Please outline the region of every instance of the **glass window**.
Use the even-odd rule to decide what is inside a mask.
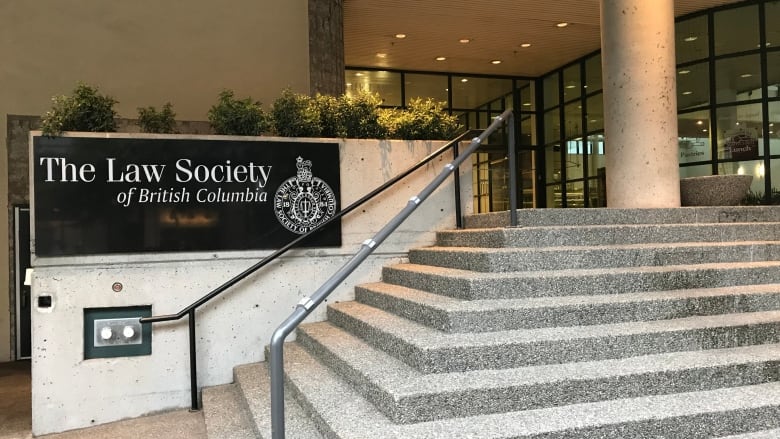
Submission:
[[[761,87],[761,79],[760,56],[757,54],[717,60],[715,65],[716,77],[716,95],[717,103],[724,103],[756,99],[762,98]]]
[[[405,74],[405,90],[406,104],[408,104],[412,98],[431,98],[440,102],[448,103],[448,77],[444,75],[410,74]]]
[[[509,79],[501,79],[457,76],[453,76],[452,83],[453,91],[452,95],[453,99],[453,108],[466,109],[473,109],[487,104],[491,104],[491,109],[503,110],[502,102],[494,102],[492,101],[503,100],[507,94],[511,97],[512,89],[512,81]],[[407,87],[407,97],[408,95],[408,85]]]
[[[592,177],[597,177],[602,178],[601,174],[605,174],[606,164],[606,160],[604,140],[603,134],[596,134],[588,137],[588,175]]]
[[[605,173],[603,178],[593,178],[588,180],[589,188],[589,202],[587,207],[606,207],[606,180]]]
[[[520,90],[521,111],[532,111],[536,109],[535,104],[535,83],[532,81],[518,81],[517,85]]]
[[[777,25],[780,23],[780,1],[769,1],[765,3],[765,9],[766,37],[767,47],[776,47],[780,46],[780,26]]]
[[[362,92],[368,92],[378,94],[382,100],[382,105],[389,106],[401,106],[401,74],[392,72],[382,71],[369,71],[345,70],[345,77],[346,83],[345,92],[349,96]]]
[[[544,141],[548,144],[560,141],[561,136],[560,121],[560,110],[556,108],[556,109],[546,112],[544,116],[544,132],[545,136]]]
[[[732,53],[757,49],[759,45],[758,5],[752,5],[744,7],[720,11],[715,13],[714,18],[715,55]]]
[[[747,161],[722,163],[718,165],[718,175],[729,175],[733,174],[744,175],[752,175],[753,179],[751,183],[750,191],[757,194],[757,193],[764,194],[764,189],[766,172],[764,162],[763,160],[758,160],[754,161]]]
[[[707,176],[712,175],[712,165],[698,165],[696,166],[681,166],[679,170],[680,170],[680,178],[694,177],[699,176]]]
[[[581,181],[577,182],[567,183],[567,207],[572,208],[580,208],[585,207],[584,186],[584,182]]]
[[[579,137],[582,136],[582,107],[580,102],[576,101],[565,106],[564,120],[565,128],[565,138]]]
[[[567,180],[579,179],[584,177],[585,172],[584,155],[584,147],[582,138],[577,138],[573,139],[566,140],[566,147],[564,152],[566,164],[566,176]]]
[[[710,123],[709,110],[703,110],[689,113],[679,114],[678,119],[679,164],[685,163],[707,161],[712,159],[710,136]]]
[[[563,202],[561,184],[555,184],[547,186],[547,206],[551,208],[559,208],[563,207]]]
[[[770,143],[770,153],[773,155],[780,154],[780,102],[769,102],[769,109],[768,130],[767,137],[769,137]],[[780,175],[778,175],[778,179],[780,179]]]
[[[536,132],[536,116],[531,114],[520,114],[520,131],[519,140],[520,146],[535,146],[538,144]]]
[[[748,160],[763,156],[763,142],[758,140],[762,138],[763,122],[761,104],[752,104],[717,108],[717,126],[718,158],[726,160]]]
[[[676,69],[677,70],[677,97],[678,111],[709,104],[709,63],[705,62]]]
[[[559,84],[558,82],[559,74],[555,73],[544,78],[543,83],[543,87],[544,91],[543,95],[544,103],[544,108],[547,109],[559,105]]]
[[[559,183],[562,177],[560,145],[556,144],[545,148],[546,179],[546,183]]]
[[[603,130],[604,126],[603,96],[600,92],[599,94],[592,96],[587,99],[587,130],[589,133],[594,131]]]
[[[767,53],[767,60],[768,76],[767,81],[768,85],[767,98],[780,98],[780,51],[775,51]]]
[[[563,85],[564,89],[563,91],[564,95],[563,100],[566,102],[581,96],[582,90],[582,84],[580,76],[580,64],[578,63],[563,70]]]
[[[698,17],[676,23],[676,59],[678,64],[705,58],[709,56],[709,39],[708,22],[706,14]]]
[[[601,54],[589,58],[585,61],[586,67],[586,78],[584,87],[587,89],[586,93],[591,93],[602,89],[602,77]]]

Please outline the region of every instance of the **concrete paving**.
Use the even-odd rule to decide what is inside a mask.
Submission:
[[[38,437],[48,439],[154,439],[158,438],[173,439],[206,439],[206,430],[202,412],[191,413],[187,410],[179,410],[82,429]],[[31,378],[29,360],[16,362],[0,363],[0,439],[32,439],[31,424]]]

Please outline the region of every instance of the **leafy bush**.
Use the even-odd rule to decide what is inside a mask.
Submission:
[[[99,94],[97,87],[92,87],[80,82],[73,91],[71,96],[60,95],[52,97],[53,107],[42,118],[41,126],[44,134],[50,136],[58,135],[64,131],[112,132],[116,131],[116,120],[117,114],[113,107],[118,101],[109,96]]]
[[[272,109],[272,115],[276,133],[281,136],[290,137],[319,137],[322,131],[320,110],[315,100],[307,95],[295,93],[289,89],[285,89],[282,94],[274,103]]]
[[[174,133],[176,124],[175,119],[175,114],[172,110],[172,104],[168,101],[159,112],[155,107],[151,106],[143,108],[138,108],[138,119],[137,123],[140,127],[142,132],[149,133]]]
[[[381,99],[378,95],[370,93],[360,93],[353,96],[343,95],[338,99],[338,109],[337,113],[346,138],[386,138],[388,134],[387,127],[380,122],[380,109]]]
[[[314,104],[317,107],[320,117],[321,136],[328,138],[347,138],[346,128],[343,122],[340,111],[341,99],[333,96],[318,94],[314,99]]]
[[[409,140],[441,140],[453,138],[461,128],[456,116],[448,115],[444,110],[445,103],[427,99],[415,98],[410,101],[407,109],[403,111],[386,111],[382,117],[383,123],[389,128],[391,137]]]
[[[760,191],[756,192],[749,190],[748,194],[743,199],[740,204],[743,205],[753,206],[760,205],[780,205],[780,189],[772,187],[769,200],[766,200],[763,192]]]
[[[268,131],[271,126],[271,122],[270,118],[263,110],[260,102],[253,101],[249,97],[242,100],[235,99],[233,90],[226,90],[220,93],[217,104],[211,107],[208,113],[208,119],[216,134],[231,135],[248,135],[255,136]]]

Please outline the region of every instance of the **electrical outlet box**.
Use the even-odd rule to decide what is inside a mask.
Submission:
[[[84,309],[84,359],[108,358],[128,356],[151,355],[151,324],[147,323],[143,324],[139,322],[139,318],[151,316],[151,306],[137,306],[133,307],[101,308],[90,308]]]

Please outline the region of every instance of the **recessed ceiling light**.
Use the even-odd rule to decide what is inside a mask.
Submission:
[[[463,38],[459,40],[460,43],[465,44],[469,43],[471,40],[467,38]]]
[[[769,126],[772,127],[774,126],[774,123],[770,123]]]
[[[446,57],[442,56],[440,56],[435,58],[436,61],[442,61],[446,60]]]
[[[685,38],[684,39],[685,42],[692,42],[697,40],[698,38],[698,36],[692,35]]]
[[[698,125],[703,125],[704,122],[700,120],[698,121],[697,122]]]
[[[752,77],[752,74],[750,73],[745,73],[740,75],[741,78],[747,78]]]
[[[521,105],[525,106],[531,106],[531,103],[530,102],[526,102]]]
[[[592,119],[591,118],[590,123],[596,123],[597,121],[597,119]]]
[[[349,87],[352,86],[352,83],[347,82],[346,85],[347,86]]]
[[[495,59],[497,60],[491,60],[490,62],[495,65],[499,64],[503,61]]]
[[[681,75],[689,74],[692,71],[688,70],[680,70],[678,73]]]
[[[556,24],[557,27],[562,28],[566,27],[570,24],[567,22],[560,22]]]
[[[576,86],[572,84],[567,85],[565,88],[568,89],[574,89]]]
[[[531,47],[531,43],[522,43],[520,46],[520,47],[525,48]]]
[[[387,56],[387,54],[385,53],[380,53],[382,52],[378,53],[375,55],[379,58],[386,58]]]
[[[361,77],[365,75],[361,72],[357,72],[356,74],[355,72],[355,76]]]
[[[461,82],[464,83],[468,82],[468,79],[467,78],[463,78],[462,77]]]
[[[401,33],[397,33],[399,34],[395,34],[395,38],[402,39],[406,38],[407,36],[408,35]]]
[[[706,132],[709,130],[705,129],[702,129],[702,132]]]
[[[682,92],[682,95],[689,95],[693,93],[692,91],[686,91]]]

